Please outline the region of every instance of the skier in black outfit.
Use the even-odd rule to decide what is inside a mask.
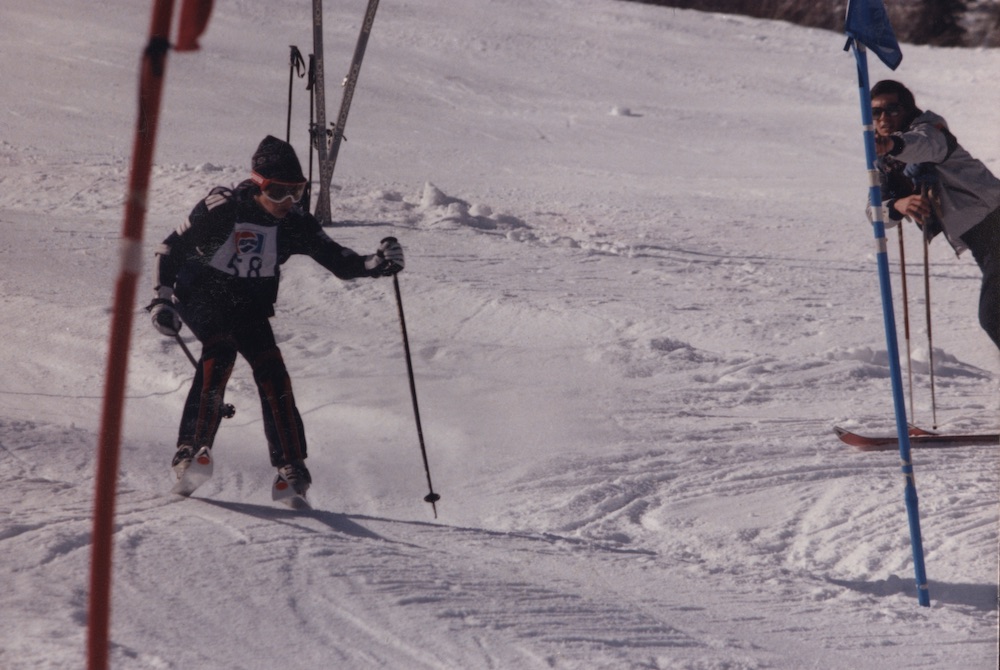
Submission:
[[[404,269],[403,248],[392,238],[385,239],[376,253],[365,257],[336,243],[324,233],[318,220],[297,206],[307,182],[292,146],[270,135],[262,141],[253,156],[251,178],[232,188],[216,187],[195,207],[185,223],[165,239],[157,251],[154,287],[156,295],[149,308],[155,329],[174,338],[184,322],[203,345],[202,353],[183,411],[172,466],[179,480],[201,448],[211,449],[222,417],[226,385],[238,353],[250,364],[260,397],[271,464],[278,469],[278,478],[304,496],[312,479],[305,465],[307,447],[301,418],[294,399],[290,380],[269,321],[278,292],[280,266],[293,254],[308,255],[341,279],[390,276]]]

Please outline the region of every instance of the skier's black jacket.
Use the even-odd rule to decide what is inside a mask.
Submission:
[[[268,316],[274,315],[273,306],[277,298],[281,266],[294,254],[308,255],[341,279],[379,276],[365,267],[366,257],[340,245],[327,236],[316,218],[298,207],[293,208],[284,219],[276,219],[253,200],[259,189],[248,179],[234,188],[216,187],[192,211],[186,223],[168,236],[157,251],[156,290],[161,286],[173,288],[175,297],[180,302],[211,302],[223,310],[234,310]]]

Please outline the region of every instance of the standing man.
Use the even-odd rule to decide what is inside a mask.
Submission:
[[[294,254],[306,254],[341,279],[390,276],[404,269],[403,248],[392,238],[385,239],[376,253],[365,257],[336,243],[326,235],[317,219],[297,206],[307,184],[298,159],[290,144],[268,135],[253,154],[251,177],[233,188],[216,187],[196,205],[185,223],[166,238],[157,252],[154,277],[155,297],[149,307],[154,327],[163,334],[175,338],[184,322],[204,347],[182,414],[172,468],[181,481],[194,460],[211,466],[211,450],[222,417],[224,392],[238,353],[249,363],[259,392],[271,465],[278,469],[274,492],[290,490],[303,497],[312,480],[305,463],[307,447],[303,424],[293,396],[291,382],[268,319],[274,315],[281,266]]]
[[[970,249],[983,274],[979,306],[979,323],[1000,349],[1000,182],[983,163],[973,157],[960,145],[942,117],[930,111],[922,111],[916,106],[913,94],[901,83],[886,79],[876,84],[871,90],[872,112],[876,135],[877,166],[881,173],[886,220],[900,222],[904,217],[914,220],[923,230],[928,239],[942,231],[957,253]]]

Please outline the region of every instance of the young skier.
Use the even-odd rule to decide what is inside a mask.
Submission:
[[[959,144],[942,117],[930,111],[922,111],[916,106],[913,94],[901,83],[886,79],[875,85],[871,92],[873,118],[876,135],[877,166],[881,172],[886,223],[899,222],[905,217],[913,219],[929,238],[942,231],[957,253],[969,248],[983,273],[979,306],[979,323],[1000,349],[1000,182],[983,163],[973,157]]]
[[[261,398],[264,429],[272,465],[278,469],[274,490],[290,488],[303,497],[312,480],[305,463],[307,448],[302,419],[297,409],[289,377],[270,324],[277,295],[281,265],[293,254],[306,254],[341,279],[390,276],[404,269],[403,248],[392,238],[385,239],[376,253],[365,257],[336,243],[324,233],[318,220],[297,206],[307,183],[292,145],[268,135],[253,154],[251,177],[233,188],[216,187],[194,208],[186,222],[166,238],[157,251],[154,275],[155,297],[149,307],[154,327],[162,334],[175,338],[184,322],[202,344],[202,353],[183,409],[172,467],[180,481],[196,457],[210,463],[210,452],[222,417],[224,392],[238,353],[249,363]]]

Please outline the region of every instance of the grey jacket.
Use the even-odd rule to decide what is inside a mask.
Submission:
[[[905,131],[894,134],[894,146],[888,155],[908,165],[920,164],[929,173],[936,186],[932,186],[932,195],[944,233],[958,254],[967,247],[960,238],[1000,206],[1000,180],[980,161],[971,156],[957,141],[948,129],[946,121],[940,116],[930,111],[925,111],[918,116]]]

